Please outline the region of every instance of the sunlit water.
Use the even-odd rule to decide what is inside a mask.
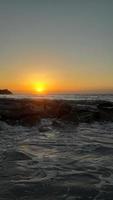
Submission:
[[[18,200],[59,200],[81,200],[112,200],[113,196],[113,123],[108,123],[80,124],[79,126],[71,124],[61,124],[61,127],[53,127],[50,120],[47,120],[49,130],[43,133],[38,131],[38,125],[34,127],[30,128],[19,126],[11,126],[3,122],[0,122],[0,200]]]

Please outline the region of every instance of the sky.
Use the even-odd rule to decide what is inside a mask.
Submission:
[[[0,0],[0,88],[7,88],[15,92],[25,93],[40,91],[44,89],[48,92],[109,92],[113,91],[113,0]]]

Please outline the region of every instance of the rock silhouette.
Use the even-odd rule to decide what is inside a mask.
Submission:
[[[2,95],[6,95],[4,94],[8,95],[13,93],[7,89],[2,89],[1,91],[0,89],[0,94]]]

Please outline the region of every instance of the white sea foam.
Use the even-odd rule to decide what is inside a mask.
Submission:
[[[113,102],[113,94],[56,94],[40,95],[29,95],[19,94],[15,94],[13,95],[0,95],[0,98],[7,98],[22,99],[27,99],[25,98],[30,99],[56,99],[71,100],[93,100],[91,101],[96,100],[102,100],[109,101]]]
[[[1,169],[0,174],[0,188],[3,188],[0,191],[0,195],[5,194],[6,184],[7,182],[7,189],[10,195],[12,191],[20,191],[21,200],[25,195],[25,198],[29,199],[29,192],[32,191],[32,199],[34,200],[36,194],[41,193],[36,189],[39,188],[43,192],[40,198],[42,200],[44,199],[44,193],[48,192],[51,196],[51,187],[55,191],[55,195],[59,194],[62,200],[62,196],[67,195],[67,190],[69,195],[78,195],[82,200],[85,195],[89,194],[88,199],[90,195],[98,196],[99,195],[100,198],[103,193],[107,193],[107,189],[113,194],[112,190],[113,184],[113,123],[99,123],[87,124],[83,123],[77,126],[69,123],[65,124],[62,128],[53,127],[50,119],[42,119],[42,125],[50,126],[52,128],[45,132],[41,132],[38,130],[38,126],[30,127],[16,126],[9,125],[1,121],[0,122],[0,165]],[[75,193],[80,190],[83,193]],[[9,194],[6,199],[8,200]],[[88,193],[91,191],[91,194]]]

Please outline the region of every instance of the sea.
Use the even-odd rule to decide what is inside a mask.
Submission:
[[[18,124],[14,125],[9,124],[3,121],[0,121],[0,200],[113,200],[113,122],[101,122],[73,124],[62,122],[58,122],[59,126],[53,126],[51,119],[42,119],[41,126],[46,126],[47,130],[43,132],[40,131],[38,121],[35,126],[31,127],[23,126]],[[1,96],[0,98],[14,98],[18,99],[23,98],[29,98],[33,99],[42,98],[56,99],[77,100],[105,100],[113,102],[113,94],[90,94],[85,95],[77,94],[62,94],[58,95],[38,96],[28,95],[10,95]]]
[[[38,95],[28,94],[30,95],[25,94],[21,94],[5,95],[0,95],[0,98],[7,98],[22,99],[44,99],[42,98],[47,99],[57,99],[61,100],[59,99],[66,100],[92,100],[90,101],[97,100],[101,100],[113,102],[113,93],[111,94],[76,94],[72,93],[74,94],[52,94],[40,95],[36,94]]]

